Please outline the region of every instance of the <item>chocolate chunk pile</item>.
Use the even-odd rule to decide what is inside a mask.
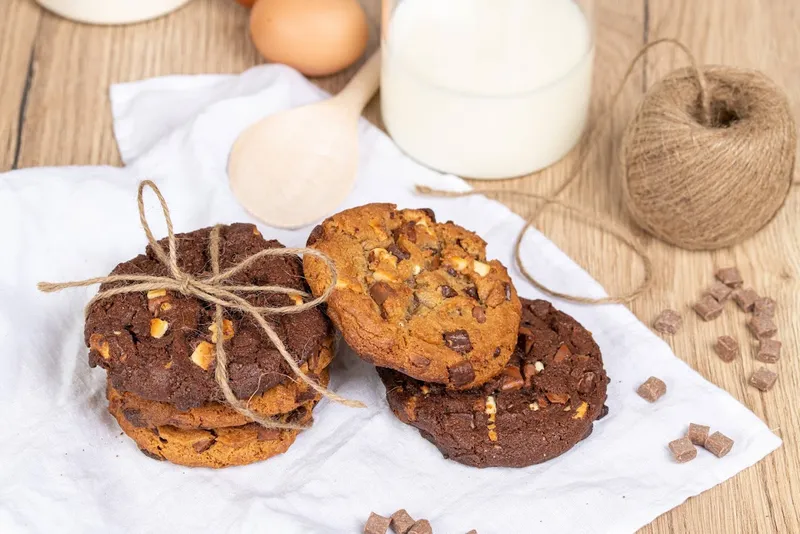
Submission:
[[[668,447],[677,463],[685,463],[694,459],[697,455],[697,451],[696,446],[702,447],[719,458],[721,458],[728,454],[733,447],[734,441],[723,434],[719,432],[715,432],[709,436],[710,427],[708,426],[691,423],[685,436],[669,443]]]
[[[384,517],[374,513],[371,513],[364,527],[363,534],[385,534],[391,529],[394,534],[432,534],[433,532],[429,521],[425,519],[415,520],[410,516],[406,510],[402,509],[396,512],[389,517]],[[471,530],[466,534],[477,534],[477,530]]]
[[[777,364],[781,355],[781,342],[773,338],[779,333],[774,319],[776,311],[776,302],[773,298],[761,296],[752,288],[744,286],[744,280],[736,266],[718,269],[715,275],[716,279],[711,285],[691,307],[704,322],[714,320],[721,315],[727,302],[732,299],[740,310],[751,315],[747,321],[747,328],[758,341],[759,347],[754,359],[767,364]],[[676,334],[683,322],[679,313],[670,309],[664,309],[653,322],[653,329],[664,334]],[[728,363],[737,359],[741,353],[740,342],[730,335],[723,335],[718,338],[714,346],[715,351],[721,360]],[[776,372],[765,367],[761,367],[750,376],[748,383],[762,391],[769,391],[779,378]],[[643,384],[638,393],[645,398],[652,396],[654,392],[647,390],[650,386]]]

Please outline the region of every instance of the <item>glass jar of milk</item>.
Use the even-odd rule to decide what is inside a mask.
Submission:
[[[409,156],[434,169],[466,177],[489,179],[513,177],[528,174],[557,162],[577,143],[585,126],[590,97],[594,50],[593,29],[593,2],[576,0],[384,0],[381,96],[383,121],[394,140]]]

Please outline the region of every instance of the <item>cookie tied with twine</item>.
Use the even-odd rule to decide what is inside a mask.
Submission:
[[[705,66],[674,71],[649,89],[625,131],[621,149],[622,185],[625,205],[634,221],[645,230],[662,240],[682,248],[696,250],[711,250],[738,244],[764,227],[783,205],[792,185],[796,147],[796,127],[786,95],[771,79],[757,71],[725,66]]]
[[[228,269],[220,272],[220,225],[213,227],[209,237],[209,254],[212,273],[206,277],[197,277],[181,270],[178,264],[176,239],[168,206],[158,187],[151,180],[140,182],[138,189],[138,207],[141,224],[150,246],[156,257],[168,270],[169,276],[123,274],[62,283],[40,282],[37,287],[42,292],[56,292],[64,289],[110,283],[122,282],[126,284],[98,292],[85,307],[86,316],[95,302],[121,294],[166,289],[215,305],[214,323],[218,332],[224,331],[223,310],[230,309],[249,315],[263,331],[298,379],[326,398],[351,407],[363,407],[364,403],[346,399],[326,389],[303,372],[282,341],[264,316],[271,315],[297,314],[326,302],[336,284],[337,274],[334,262],[323,253],[309,248],[274,248],[261,250]],[[265,292],[300,296],[305,299],[312,296],[302,291],[288,287],[249,285],[239,286],[225,283],[235,275],[261,259],[270,256],[288,256],[301,254],[317,256],[331,272],[331,282],[320,296],[299,305],[275,307],[257,307],[238,294],[242,293]],[[228,404],[235,410],[249,419],[267,428],[292,429],[303,429],[307,426],[282,422],[260,416],[249,408],[247,403],[237,398],[232,390],[228,373],[228,358],[222,342],[215,344],[215,380]],[[164,249],[153,235],[145,215],[143,196],[145,188],[150,188],[159,200],[166,223],[168,235],[168,251]]]

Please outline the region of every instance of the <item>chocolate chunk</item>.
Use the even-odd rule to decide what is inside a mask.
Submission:
[[[773,320],[769,317],[758,315],[754,315],[748,322],[748,327],[753,334],[759,339],[770,338],[777,334],[777,328]]]
[[[716,274],[717,279],[726,285],[732,288],[740,287],[743,283],[741,275],[736,267],[729,267],[727,268],[722,268],[717,271]]]
[[[729,299],[732,293],[732,288],[719,281],[715,281],[711,286],[706,292],[709,295],[719,302],[723,303]]]
[[[371,513],[364,527],[363,534],[386,534],[389,528],[391,519],[372,513]]]
[[[324,229],[322,225],[317,225],[311,232],[307,240],[307,246],[311,246],[315,244],[324,234]]]
[[[496,347],[493,353],[493,355],[495,358],[499,356],[501,353],[501,349],[498,345],[498,347]]]
[[[755,359],[765,363],[776,363],[779,361],[782,344],[780,341],[766,338],[760,340],[760,347]]]
[[[473,349],[467,330],[460,329],[455,331],[442,333],[445,345],[450,349],[461,354],[470,353]]]
[[[653,328],[660,333],[675,334],[682,325],[682,318],[677,312],[671,309],[665,309],[658,315],[653,324]]]
[[[256,425],[257,439],[259,441],[270,441],[279,439],[281,434],[281,430],[276,428],[267,428],[260,425]]]
[[[384,282],[377,282],[370,287],[369,292],[372,299],[381,307],[387,299],[391,296],[394,291],[392,287],[388,283]]]
[[[757,299],[754,304],[754,313],[761,316],[773,318],[775,314],[776,301],[768,297],[763,297]]]
[[[475,320],[480,324],[486,323],[486,316],[485,311],[481,306],[476,306],[472,308],[472,315]]]
[[[429,366],[431,362],[430,358],[420,355],[413,355],[409,358],[413,366],[425,368]]]
[[[697,455],[697,449],[688,437],[684,437],[673,441],[669,443],[669,448],[673,455],[673,456],[678,463],[684,463],[693,460]]]
[[[442,285],[444,286],[440,286],[440,290],[443,297],[445,298],[449,298],[456,297],[458,294],[456,290],[455,290],[451,287],[447,285]]]
[[[771,390],[777,380],[778,374],[764,367],[761,367],[752,374],[749,380],[749,384],[764,392]]]
[[[422,211],[430,218],[432,222],[436,222],[436,218],[435,214],[433,210],[429,208],[419,208],[421,212]]]
[[[394,256],[400,261],[405,260],[410,258],[410,254],[403,250],[394,243],[392,243],[386,247],[386,250]]]
[[[663,381],[656,377],[651,376],[637,389],[637,393],[643,398],[651,403],[656,401],[666,393],[666,385]]]
[[[577,387],[578,392],[585,395],[591,392],[595,388],[597,381],[597,375],[593,372],[589,371],[585,372],[579,381]]]
[[[569,394],[563,393],[547,392],[545,395],[548,401],[554,404],[566,404],[570,399]]]
[[[698,302],[693,305],[693,308],[700,317],[705,321],[709,321],[717,318],[723,312],[723,306],[715,299],[709,295],[704,295]]]
[[[700,446],[704,446],[709,434],[710,428],[709,426],[701,425],[690,423],[688,433],[687,431],[687,436],[693,444]]]
[[[410,221],[405,223],[395,230],[395,237],[396,239],[403,236],[413,243],[416,243],[417,238],[416,229],[416,224],[412,221]]]
[[[734,300],[743,311],[750,312],[753,310],[755,303],[759,298],[758,294],[751,288],[745,289],[737,289],[732,295]]]
[[[415,521],[408,513],[405,509],[401,509],[391,515],[391,527],[396,534],[407,534],[408,530],[414,525]]]
[[[566,344],[562,344],[558,349],[555,354],[553,358],[553,363],[561,363],[565,361],[571,354],[571,352],[569,348]]]
[[[519,390],[524,386],[525,382],[523,379],[522,374],[519,367],[509,365],[504,370],[502,374],[501,385],[501,391],[508,391]]]
[[[423,519],[414,523],[414,524],[407,532],[407,534],[432,534],[432,528],[428,520]]]
[[[199,454],[204,452],[208,450],[215,442],[215,438],[212,436],[207,437],[209,438],[202,439],[192,444],[193,449]]]
[[[721,458],[728,454],[732,448],[734,441],[719,432],[715,432],[706,439],[704,446],[707,450],[719,458]]]
[[[739,344],[735,339],[727,335],[725,335],[718,338],[715,345],[715,350],[720,358],[721,359],[726,362],[732,362],[739,354]]]
[[[603,405],[601,409],[600,413],[597,418],[597,420],[599,420],[607,416],[609,412],[609,409],[607,405]]]
[[[474,380],[475,376],[474,370],[472,365],[470,362],[464,361],[453,366],[448,369],[449,378],[453,385],[459,387],[470,383]]]
[[[163,457],[153,453],[145,449],[141,448],[140,447],[139,451],[146,456],[154,460],[160,461],[164,461],[165,460]]]
[[[479,297],[476,286],[469,286],[464,289],[464,293],[475,300],[479,300]]]
[[[457,272],[452,266],[448,265],[443,269],[451,276],[456,277],[458,273]]]
[[[307,390],[300,392],[295,395],[295,402],[300,404],[316,399],[317,395],[315,391],[311,389],[307,389]]]
[[[140,411],[136,409],[128,408],[124,408],[122,412],[123,417],[135,427],[140,428],[145,428],[148,426],[147,422],[143,419]]]

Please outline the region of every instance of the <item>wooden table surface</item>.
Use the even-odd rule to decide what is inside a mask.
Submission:
[[[684,313],[684,328],[668,341],[676,354],[709,380],[723,388],[761,417],[784,441],[783,447],[755,466],[665,514],[641,531],[649,533],[800,533],[800,408],[800,243],[796,237],[800,218],[800,188],[795,188],[781,212],[761,233],[739,246],[714,252],[689,252],[668,246],[639,231],[634,232],[655,260],[655,288],[629,306],[648,325],[664,307],[674,307]],[[71,23],[42,10],[31,0],[1,0],[0,17],[0,171],[31,166],[121,164],[112,133],[108,84],[162,75],[218,72],[237,73],[262,61],[247,37],[248,12],[230,0],[195,0],[180,11],[154,21],[126,27],[95,27]],[[661,37],[677,37],[691,48],[702,63],[720,63],[761,69],[787,90],[795,111],[800,101],[800,3],[796,0],[601,0],[598,4],[598,46],[594,87],[594,111],[603,110],[632,56],[646,43]],[[748,285],[779,302],[778,327],[784,350],[777,386],[766,395],[745,384],[757,364],[744,323],[745,315],[728,306],[723,317],[711,323],[701,323],[688,306],[712,279],[716,266],[738,265]],[[627,85],[613,120],[590,157],[585,175],[567,191],[566,199],[630,227],[631,223],[621,204],[620,186],[615,161],[620,134],[646,87],[674,68],[685,65],[685,58],[670,46],[652,50]],[[539,228],[612,292],[630,289],[642,275],[642,268],[629,250],[585,223],[554,211],[541,218]],[[563,178],[575,154],[538,175],[501,183],[505,187],[545,193]],[[744,341],[743,357],[728,365],[713,354],[712,343],[721,334],[731,334]],[[361,0],[373,23],[371,48],[377,43],[378,0]],[[352,70],[315,82],[335,93],[352,74]],[[381,124],[375,100],[366,111],[371,121]],[[522,214],[532,206],[519,201],[511,206]]]

